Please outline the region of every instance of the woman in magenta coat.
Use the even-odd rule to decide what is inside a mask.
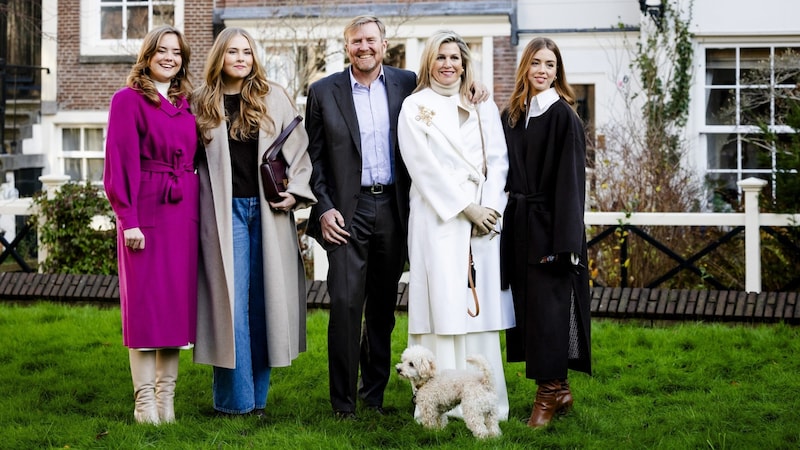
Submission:
[[[173,397],[178,368],[179,349],[191,347],[195,341],[196,326],[199,190],[198,178],[194,170],[194,159],[197,146],[196,124],[187,99],[192,88],[185,68],[189,63],[190,51],[182,34],[173,27],[160,27],[151,31],[145,38],[137,60],[128,77],[126,87],[114,94],[110,105],[104,174],[105,190],[117,217],[119,274],[123,343],[129,350],[135,402],[134,416],[137,422],[157,424],[174,421]]]

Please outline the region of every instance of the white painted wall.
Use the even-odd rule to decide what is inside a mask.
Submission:
[[[800,35],[800,1],[794,0],[760,0],[756,1],[744,0],[694,0],[692,32],[699,35],[732,35],[741,36],[752,35],[756,36],[767,35]]]
[[[518,20],[520,29],[539,29],[543,30],[556,29],[562,29],[566,30],[575,29],[611,28],[620,23],[632,25],[638,25],[640,16],[638,0],[518,0]]]

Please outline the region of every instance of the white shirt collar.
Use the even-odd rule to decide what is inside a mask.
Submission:
[[[559,96],[555,89],[551,87],[547,90],[540,93],[533,97],[532,98],[528,110],[527,118],[536,117],[545,113],[549,108],[551,106],[559,100]]]
[[[357,86],[355,85],[364,86],[361,83],[356,80],[353,74],[352,69],[353,71],[352,66],[350,66],[348,71],[350,78],[351,82],[351,86]],[[380,81],[383,82],[384,78],[384,70],[383,65],[381,65],[380,72],[379,76],[375,79]]]

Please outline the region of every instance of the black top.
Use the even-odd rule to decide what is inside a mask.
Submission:
[[[259,197],[258,178],[258,168],[259,164],[258,153],[258,138],[239,141],[228,136],[232,175],[233,198]],[[231,123],[239,116],[241,97],[241,93],[231,95],[224,95],[224,105],[228,131],[230,131]]]

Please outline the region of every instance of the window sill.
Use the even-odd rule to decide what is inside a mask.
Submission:
[[[132,64],[136,62],[136,55],[81,55],[79,58],[79,63],[84,64],[93,64],[116,63],[121,63]]]

